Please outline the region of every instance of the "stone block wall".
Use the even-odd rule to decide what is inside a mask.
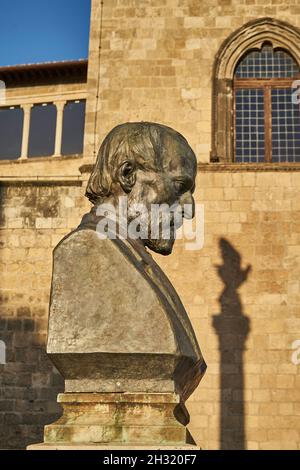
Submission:
[[[293,342],[300,339],[300,208],[299,204],[300,172],[255,172],[239,170],[217,171],[204,171],[203,165],[197,178],[196,200],[204,204],[205,222],[204,248],[199,251],[186,251],[184,241],[178,240],[172,256],[158,259],[180,294],[194,325],[208,368],[207,373],[199,387],[190,400],[188,406],[191,416],[190,430],[204,449],[300,449],[300,366],[292,363]],[[297,358],[300,365],[300,350]]]
[[[191,419],[189,428],[197,443],[204,449],[232,448],[265,449],[300,449],[300,366],[292,363],[292,343],[300,338],[300,243],[299,204],[300,172],[269,171],[259,172],[244,171],[239,167],[215,170],[215,166],[201,165],[197,179],[196,201],[204,204],[205,222],[204,248],[197,251],[186,251],[183,239],[177,241],[172,255],[168,257],[156,256],[158,262],[166,272],[180,295],[190,316],[208,366],[207,374],[188,402]],[[1,183],[0,261],[1,265],[0,292],[0,339],[7,344],[7,365],[1,365],[0,440],[2,448],[24,448],[27,444],[42,441],[43,425],[52,422],[61,412],[56,404],[56,394],[63,389],[62,380],[45,356],[45,348],[53,248],[62,237],[78,225],[82,214],[90,207],[83,196],[84,188],[80,182],[41,182],[14,184]]]
[[[58,183],[52,182],[0,183],[0,340],[6,344],[6,365],[0,365],[0,448],[23,448],[29,443],[42,441],[44,425],[53,421],[58,417],[60,410],[56,402],[56,394],[64,389],[61,376],[52,366],[45,353],[47,332],[49,299],[52,267],[52,250],[61,238],[79,223],[85,201],[82,195],[81,181],[72,182]]]
[[[235,31],[249,21],[264,17],[269,17],[288,22],[294,27],[300,26],[300,5],[298,0],[117,0],[105,0],[102,7],[101,0],[93,0],[92,4],[88,82],[88,93],[86,123],[85,156],[92,157],[96,155],[99,146],[107,132],[119,123],[130,121],[154,121],[173,127],[184,135],[192,146],[201,162],[208,162],[210,157],[211,144],[211,113],[213,66],[215,57],[222,43]]]

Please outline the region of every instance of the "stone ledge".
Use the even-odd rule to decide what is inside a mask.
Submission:
[[[18,177],[10,177],[0,178],[0,186],[63,186],[61,185],[68,186],[82,186],[83,182],[80,176],[69,177],[71,178],[65,177],[60,178],[58,177],[37,176],[35,177],[30,177],[26,178]]]
[[[48,444],[41,443],[37,444],[32,444],[27,446],[26,450],[40,451],[45,450],[49,451],[59,450],[63,451],[68,450],[72,451],[76,450],[97,451],[103,451],[120,450],[124,451],[137,450],[161,450],[163,451],[170,450],[181,451],[179,450],[189,451],[193,451],[193,452],[202,450],[198,446],[190,444],[180,446],[162,445],[153,446],[133,445],[104,445],[92,444],[88,445],[80,444],[75,445],[70,443],[71,444]]]
[[[181,402],[179,396],[174,393],[146,393],[142,392],[138,393],[129,393],[125,392],[107,393],[86,393],[82,392],[80,393],[59,393],[57,399],[58,403],[99,403],[103,404],[110,403],[125,403],[156,404],[173,403],[177,404]]]
[[[79,168],[79,170],[81,174],[90,173],[92,172],[94,165],[95,164],[88,163],[81,165]]]
[[[83,159],[83,154],[72,154],[70,155],[52,156],[30,157],[26,158],[10,159],[6,159],[0,160],[0,165],[20,165],[37,162],[51,162],[55,163],[59,162],[63,160],[67,160],[74,159],[78,160]]]
[[[259,164],[253,163],[206,163],[198,162],[197,167],[199,172],[252,172],[250,171],[256,172],[277,171],[300,171],[300,163],[263,163]],[[81,174],[87,173],[91,173],[95,164],[86,163],[79,167]]]
[[[197,167],[199,172],[264,172],[268,171],[285,172],[300,171],[300,163],[263,163],[259,164],[255,163],[202,163],[198,162]]]

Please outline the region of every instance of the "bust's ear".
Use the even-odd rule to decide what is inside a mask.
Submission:
[[[121,185],[123,189],[126,193],[130,192],[136,181],[136,167],[134,162],[129,160],[125,160],[119,167],[118,172],[118,178]]]

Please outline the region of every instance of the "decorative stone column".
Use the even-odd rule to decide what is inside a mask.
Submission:
[[[23,126],[22,143],[21,154],[20,159],[27,159],[28,157],[29,134],[30,126],[30,119],[31,109],[33,106],[33,104],[25,104],[21,106],[24,112]]]
[[[62,135],[63,123],[63,114],[66,101],[60,101],[54,103],[56,107],[57,111],[56,128],[56,131],[55,148],[54,156],[61,156]]]

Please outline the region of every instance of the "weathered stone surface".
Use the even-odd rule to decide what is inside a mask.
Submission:
[[[178,395],[169,393],[163,394],[156,393],[152,394],[110,393],[67,393],[58,395],[58,401],[63,407],[63,415],[58,421],[45,427],[45,444],[70,444],[75,445],[84,444],[147,445],[184,445],[186,441],[186,432],[187,412],[184,406],[180,404],[180,399]]]

